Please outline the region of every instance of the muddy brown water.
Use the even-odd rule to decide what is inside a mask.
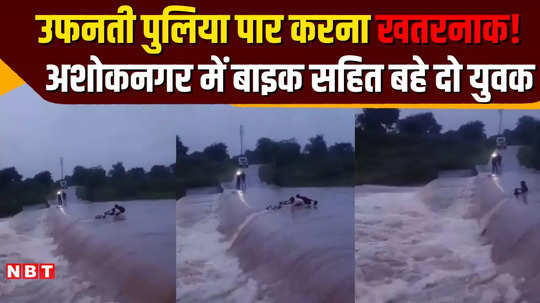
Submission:
[[[246,276],[237,283],[246,283],[252,279],[258,283],[253,292],[253,300],[268,302],[354,302],[354,211],[353,188],[281,188],[264,184],[259,180],[256,166],[247,169],[247,191],[240,192],[225,186],[225,191],[204,203],[195,203],[195,200],[202,201],[200,196],[184,197],[177,206],[177,218],[180,229],[187,233],[194,224],[184,223],[196,221],[212,214],[215,221],[215,228],[227,248],[221,252],[236,261],[239,269],[235,276]],[[207,296],[203,287],[197,288],[183,282],[177,290],[177,302],[235,302],[232,298],[235,293],[235,285],[220,293]],[[280,209],[272,210],[264,209],[271,204],[275,205],[297,193],[319,200],[318,208],[285,206]],[[190,286],[191,296],[182,294],[182,286],[186,287]],[[181,262],[189,262],[185,258],[180,251],[178,258]],[[200,299],[195,298],[197,292],[201,294]],[[212,287],[207,282],[206,287]],[[199,260],[204,263],[209,261]]]
[[[127,210],[125,220],[95,220],[95,216],[112,207],[115,203],[89,203],[75,199],[74,190],[68,190],[68,202],[66,207],[53,206],[47,209],[24,211],[18,215],[4,222],[0,229],[0,235],[10,239],[10,246],[4,248],[6,257],[1,261],[10,262],[18,260],[57,264],[56,274],[58,278],[53,281],[38,281],[34,283],[28,283],[5,281],[0,287],[5,293],[0,302],[7,298],[9,302],[35,302],[39,301],[58,302],[174,302],[175,292],[174,282],[175,278],[175,231],[174,200],[120,202]]]

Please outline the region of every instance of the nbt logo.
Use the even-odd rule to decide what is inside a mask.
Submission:
[[[21,264],[11,263],[7,263],[5,272],[6,280],[17,279],[55,279],[55,264],[43,264],[31,263]]]

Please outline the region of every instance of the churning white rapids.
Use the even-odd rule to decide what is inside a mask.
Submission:
[[[514,277],[508,274],[499,273],[491,258],[491,246],[481,236],[483,227],[480,222],[469,215],[469,211],[474,199],[475,177],[467,178],[440,178],[423,187],[357,186],[355,194],[356,215],[355,220],[356,237],[355,241],[356,257],[356,302],[376,303],[381,302],[472,302],[516,302],[520,295],[517,289]]]

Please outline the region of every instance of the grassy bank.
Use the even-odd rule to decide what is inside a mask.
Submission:
[[[514,130],[505,130],[505,136],[511,139],[512,144],[522,146],[518,153],[518,159],[521,165],[538,170],[540,170],[540,120],[531,116],[522,116],[519,120]]]
[[[93,202],[104,201],[150,200],[157,199],[174,199],[176,195],[176,182],[174,174],[174,164],[169,166],[159,165],[154,165],[148,172],[141,168],[133,168],[126,171],[121,162],[117,162],[108,172],[100,166],[88,168],[77,166],[74,169],[73,175],[66,177],[69,185],[77,186],[77,195],[81,199]]]
[[[223,182],[228,182],[232,181],[235,172],[237,168],[236,163],[228,154],[227,147],[224,143],[214,143],[206,147],[201,151],[197,151],[188,153],[189,149],[182,142],[179,136],[176,136],[176,164],[175,168],[176,180],[176,198],[178,199],[186,194],[187,189],[201,187],[214,187]]]
[[[438,177],[440,172],[446,170],[471,170],[480,164],[486,164],[495,145],[493,140],[488,140],[484,131],[484,124],[480,121],[473,121],[463,124],[456,130],[451,130],[441,133],[442,129],[431,112],[421,113],[401,118],[399,109],[364,109],[362,113],[356,116],[355,138],[356,142],[356,168],[355,183],[359,185],[366,184],[399,185],[419,185],[424,184]]]
[[[177,200],[185,196],[186,192],[186,188],[184,184],[178,179],[177,182],[176,199]]]
[[[183,185],[184,189],[189,188],[206,187],[217,186],[223,182],[231,182],[237,167],[233,161],[226,161],[221,163],[209,161],[208,162],[200,163],[193,162],[188,165],[184,164],[182,172],[178,172],[178,178]]]
[[[294,138],[277,141],[265,137],[258,139],[255,150],[246,150],[244,154],[249,160],[249,164],[264,164],[259,172],[259,176],[264,182],[281,186],[344,186],[353,184],[354,164],[354,150],[351,143],[337,143],[328,147],[322,135],[317,135],[310,139],[303,149]],[[188,188],[216,186],[224,182],[229,182],[233,180],[237,168],[238,158],[229,156],[226,145],[222,143],[215,143],[208,146],[201,152],[188,153],[189,148],[185,147],[178,136],[176,140],[177,154],[177,177],[184,188],[180,187],[180,195]]]
[[[518,159],[521,165],[522,165],[528,168],[539,169],[540,167],[540,157],[539,157],[537,152],[534,147],[530,146],[523,146],[519,149],[518,154]]]
[[[356,160],[356,184],[409,185],[417,185],[424,184],[436,178],[441,170],[474,169],[477,164],[486,164],[493,149],[482,142],[453,142],[438,138],[405,137],[397,135],[389,135],[384,137],[372,138],[359,138],[365,147],[357,151]]]
[[[15,200],[16,199],[5,197],[3,197],[0,206],[0,218],[7,217],[15,215],[21,211],[23,210],[22,205]]]
[[[50,172],[45,171],[37,174],[32,178],[28,178],[24,179],[17,171],[14,167],[0,169],[0,217],[12,216],[22,211],[24,206],[43,204],[47,204],[47,197],[55,188]]]
[[[268,164],[262,165],[259,171],[259,176],[262,181],[284,187],[316,187],[339,186],[352,186],[354,183],[354,177],[353,162],[352,157],[348,161],[340,159],[328,159],[320,161],[299,160],[285,165]]]
[[[46,205],[48,204],[47,200],[51,200],[50,197],[56,198],[56,189],[48,193],[44,190],[30,191],[24,191],[22,190],[17,193],[8,193],[4,191],[0,193],[0,217],[7,217],[15,215],[23,210],[25,206],[37,205],[41,204]]]

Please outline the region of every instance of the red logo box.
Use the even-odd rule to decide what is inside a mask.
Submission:
[[[55,279],[55,264],[49,263],[45,263],[47,264],[40,264],[39,271],[40,280],[41,279]]]
[[[15,279],[21,279],[22,277],[22,264],[8,263],[6,263],[6,271],[5,269],[6,280]]]
[[[38,279],[39,275],[38,266],[39,268],[38,264],[23,264],[22,267],[22,275],[23,279]]]
[[[41,264],[35,263],[28,263],[24,264],[16,263],[7,263],[5,272],[6,280],[17,279],[55,279],[55,265],[50,263],[45,263]]]

